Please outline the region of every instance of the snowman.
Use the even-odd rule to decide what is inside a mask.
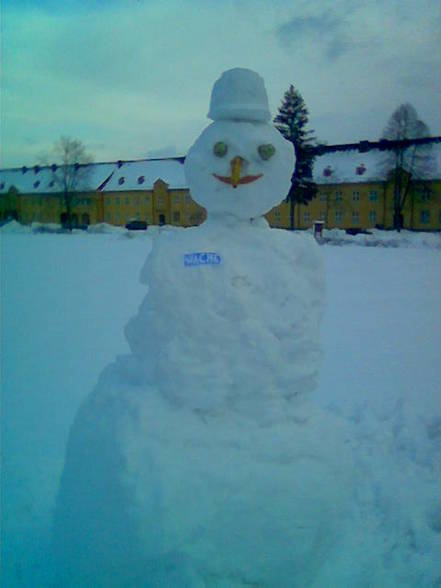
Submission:
[[[213,87],[209,116],[214,122],[204,130],[187,155],[185,169],[192,197],[207,210],[207,220],[199,227],[160,232],[141,272],[141,282],[149,286],[147,295],[125,331],[131,353],[120,357],[104,370],[96,387],[81,408],[71,430],[55,516],[54,552],[59,578],[63,586],[266,586],[313,586],[327,565],[340,533],[349,487],[342,429],[311,401],[321,356],[319,328],[323,304],[323,273],[317,245],[311,236],[270,229],[262,215],[280,202],[288,190],[295,160],[292,147],[271,124],[264,80],[253,71],[238,68],[225,72]]]

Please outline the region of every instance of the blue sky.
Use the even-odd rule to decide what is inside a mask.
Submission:
[[[411,102],[434,135],[441,135],[441,3],[437,0],[273,0],[64,0],[2,0],[2,50],[1,167],[32,165],[42,158],[62,134],[81,139],[97,161],[184,154],[206,124],[211,86],[224,70],[234,67],[249,67],[264,76],[273,116],[288,85],[293,83],[303,95],[310,112],[310,125],[320,140],[330,143],[378,138],[393,110],[402,102]]]

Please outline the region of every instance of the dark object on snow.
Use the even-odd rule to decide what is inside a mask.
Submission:
[[[346,234],[352,235],[363,234],[371,235],[373,233],[369,231],[364,229],[355,227],[356,228],[348,228],[345,230]]]
[[[131,230],[146,230],[147,228],[147,222],[139,220],[133,220],[128,222],[125,226],[126,229]]]

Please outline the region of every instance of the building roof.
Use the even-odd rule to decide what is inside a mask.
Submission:
[[[377,150],[372,150],[362,153],[355,150],[345,151],[327,153],[316,158],[314,163],[313,178],[317,184],[328,184],[349,183],[372,182],[384,181],[386,178],[386,168],[384,164],[385,152]],[[427,175],[427,179],[441,179],[441,144],[437,143],[433,143],[430,148],[431,162],[430,170]]]
[[[104,192],[146,190],[152,190],[155,182],[159,179],[166,183],[169,189],[186,189],[188,186],[185,176],[183,163],[185,158],[175,158],[171,159],[161,159],[145,160],[130,162],[123,162],[117,165],[110,176],[98,189]]]
[[[0,194],[6,194],[11,187],[15,187],[19,193],[30,194],[50,194],[60,192],[60,188],[53,180],[53,171],[51,166],[35,166],[31,168],[25,167],[0,170]],[[81,189],[84,191],[95,191],[98,187],[112,172],[115,169],[116,163],[96,163],[83,166],[90,171],[86,175]]]
[[[175,158],[149,159],[88,164],[85,168],[91,169],[81,190],[108,192],[119,191],[152,190],[155,182],[159,179],[166,183],[169,189],[187,189],[188,185],[184,173],[184,157],[173,157]],[[313,180],[320,185],[346,183],[376,182],[385,180],[385,170],[381,163],[385,153],[376,149],[363,153],[354,150],[350,151],[328,153],[315,158]],[[6,194],[13,185],[22,194],[47,194],[56,193],[60,191],[53,179],[52,166],[35,166],[31,168],[15,168],[0,170],[0,194]],[[430,179],[441,179],[441,144],[433,144],[431,149],[433,164]]]

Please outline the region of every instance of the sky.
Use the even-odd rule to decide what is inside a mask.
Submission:
[[[265,80],[272,116],[276,115],[285,91],[291,83],[301,92],[310,114],[310,126],[319,141],[331,144],[379,138],[392,112],[402,103],[411,102],[433,135],[441,135],[441,3],[437,0],[63,0],[1,0],[1,142],[0,167],[33,165],[51,157],[52,146],[62,135],[82,140],[95,162],[184,155],[209,121],[206,117],[212,85],[224,71],[237,66],[256,70]]]

